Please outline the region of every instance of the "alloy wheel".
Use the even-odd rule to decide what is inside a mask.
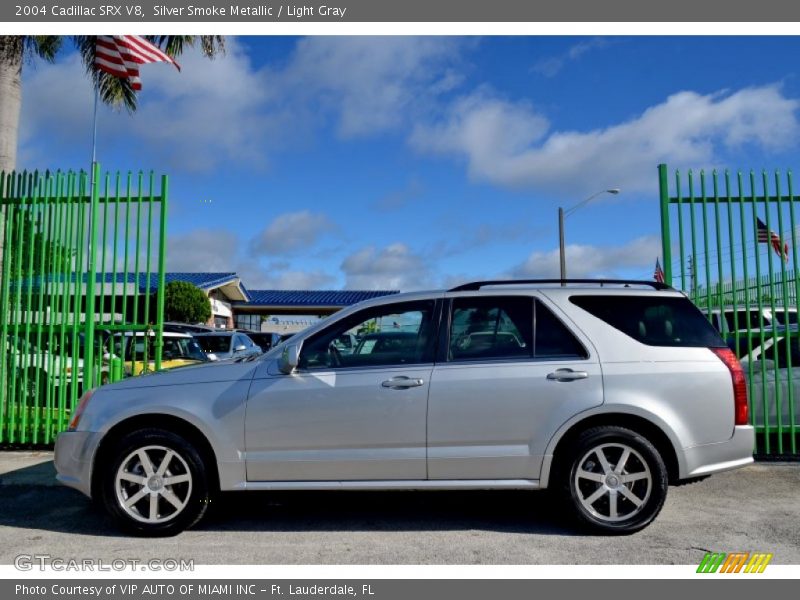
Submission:
[[[116,473],[114,487],[119,505],[127,515],[138,521],[150,524],[164,523],[177,517],[187,505],[192,493],[192,477],[187,462],[172,449],[159,445],[149,445],[133,451],[122,461]]]
[[[600,521],[611,523],[619,522],[632,518],[644,508],[653,488],[653,478],[650,467],[640,453],[626,444],[614,442],[602,444],[592,448],[580,459],[574,472],[573,485],[578,500],[583,509]]]

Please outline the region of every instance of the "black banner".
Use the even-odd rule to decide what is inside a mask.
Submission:
[[[159,22],[168,23],[191,22],[441,22],[467,23],[472,22],[512,23],[527,22],[785,22],[800,21],[800,4],[777,0],[754,2],[747,0],[673,0],[669,2],[659,2],[636,0],[562,0],[558,2],[509,0],[355,0],[331,0],[284,2],[277,0],[152,0],[125,2],[82,0],[35,0],[23,2],[19,1],[0,4],[0,21],[8,23],[80,22]]]
[[[56,580],[41,579],[26,581],[7,580],[0,582],[0,598],[19,600],[32,597],[41,600],[83,600],[93,598],[124,600],[147,598],[153,600],[334,600],[341,598],[358,598],[362,600],[439,600],[450,598],[462,600],[559,598],[591,598],[595,600],[626,598],[646,598],[650,600],[673,600],[677,598],[706,598],[721,597],[730,600],[766,593],[795,595],[796,581],[788,580],[719,577],[705,580],[614,580],[412,580],[380,579],[348,580],[256,580],[164,579],[142,580],[93,579],[83,580],[70,579]]]

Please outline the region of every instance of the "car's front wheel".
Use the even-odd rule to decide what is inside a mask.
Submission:
[[[195,524],[205,513],[210,502],[210,489],[203,457],[190,442],[173,432],[153,428],[134,431],[124,436],[115,446],[103,472],[100,490],[102,504],[120,526],[133,533],[146,536],[163,536],[174,535]]]
[[[629,534],[640,530],[652,522],[663,507],[668,487],[667,471],[664,462],[656,448],[644,436],[623,427],[604,426],[589,429],[580,434],[570,448],[560,470],[558,486],[578,524],[596,532],[610,534]]]

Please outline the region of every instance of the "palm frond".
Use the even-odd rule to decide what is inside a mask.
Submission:
[[[96,47],[96,36],[73,36],[73,41],[80,54],[87,74],[92,81],[94,87],[99,90],[100,98],[104,104],[117,108],[123,107],[130,113],[136,112],[137,104],[137,97],[135,92],[132,88],[128,79],[122,79],[98,70],[95,65]]]
[[[24,40],[25,52],[31,59],[37,57],[51,63],[55,61],[56,56],[63,43],[63,36],[24,36]]]

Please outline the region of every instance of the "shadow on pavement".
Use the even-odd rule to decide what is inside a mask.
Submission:
[[[379,492],[309,491],[305,492],[233,492],[221,494],[205,518],[195,528],[204,531],[300,532],[329,531],[423,531],[473,530],[561,535],[573,535],[558,517],[558,506],[547,493],[524,491],[401,491]],[[88,535],[116,537],[122,535],[106,514],[79,492],[54,483],[54,471],[52,461],[4,473],[0,478],[0,526]]]

